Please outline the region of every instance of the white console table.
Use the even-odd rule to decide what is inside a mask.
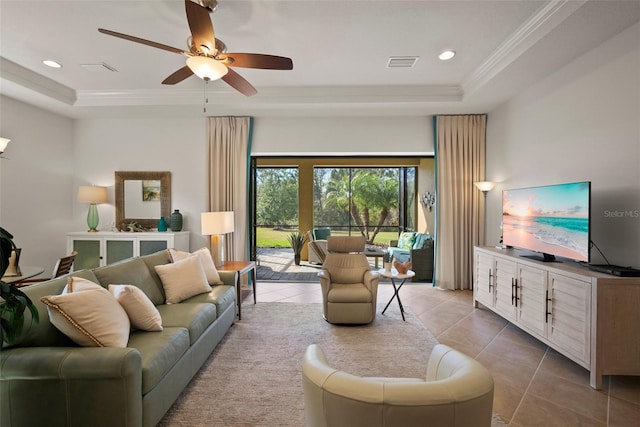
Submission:
[[[175,232],[105,232],[101,231],[96,233],[86,232],[72,232],[67,234],[67,252],[77,251],[78,253],[74,261],[73,270],[79,270],[99,267],[132,257],[145,255],[169,248],[188,252],[190,248],[189,231]]]
[[[519,251],[513,249],[481,248],[474,248],[474,306],[481,304],[580,365],[590,371],[590,385],[597,389],[601,388],[603,375],[640,375],[640,277],[623,278],[591,271],[585,266],[569,261],[548,263],[521,257]]]

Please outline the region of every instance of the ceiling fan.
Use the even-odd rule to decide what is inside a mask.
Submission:
[[[211,0],[185,0],[186,15],[191,34],[189,41],[189,51],[187,51],[137,37],[101,28],[97,29],[101,33],[187,56],[186,65],[175,72],[162,81],[162,84],[172,85],[180,82],[194,74],[206,81],[221,79],[235,89],[247,96],[251,96],[257,93],[256,89],[245,79],[229,67],[283,70],[293,70],[293,64],[290,58],[272,55],[249,53],[227,53],[225,44],[215,37],[212,21],[209,16],[209,12],[213,12],[217,6],[217,0]]]

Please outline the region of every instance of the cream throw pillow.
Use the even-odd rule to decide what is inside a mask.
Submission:
[[[62,294],[41,297],[41,301],[46,305],[51,323],[78,345],[89,347],[126,347],[129,338],[130,322],[126,312],[109,291],[98,285],[85,279],[70,278]]]
[[[158,265],[154,267],[160,278],[165,292],[166,302],[168,304],[178,303],[193,296],[211,291],[206,275],[201,263],[199,256],[194,255],[173,263],[162,265]]]
[[[158,310],[144,292],[136,286],[130,285],[111,285],[107,286],[109,290],[124,309],[130,320],[132,327],[139,330],[148,331],[162,331],[163,329],[161,316]]]
[[[168,249],[173,262],[181,260],[193,255],[199,256],[207,278],[209,285],[224,284],[221,279],[213,261],[211,254],[208,248],[202,248],[192,253],[181,251],[177,251],[174,249]]]

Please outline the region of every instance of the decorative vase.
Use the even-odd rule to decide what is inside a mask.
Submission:
[[[180,213],[178,209],[176,209],[170,216],[170,227],[172,231],[177,232],[181,231],[182,230],[183,222],[183,217],[181,213]]]
[[[294,258],[295,265],[299,266],[300,264],[301,259],[301,255],[300,254],[296,254],[295,253]]]
[[[158,232],[166,232],[167,230],[167,223],[163,216],[159,218],[160,219],[158,223]]]

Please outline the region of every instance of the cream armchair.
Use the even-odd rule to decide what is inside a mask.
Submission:
[[[330,323],[339,324],[367,324],[375,320],[379,276],[377,272],[372,272],[367,257],[363,252],[365,247],[365,241],[364,237],[330,236],[327,239],[327,247],[328,251],[322,269],[318,274],[322,290],[324,318]]]
[[[491,427],[494,385],[491,375],[479,362],[447,346],[439,344],[434,349],[428,361],[426,379],[402,378],[373,378],[356,376],[330,367],[320,347],[314,344],[308,347],[303,360],[302,368],[305,414],[305,426],[310,427],[383,427],[443,426],[462,427]]]

